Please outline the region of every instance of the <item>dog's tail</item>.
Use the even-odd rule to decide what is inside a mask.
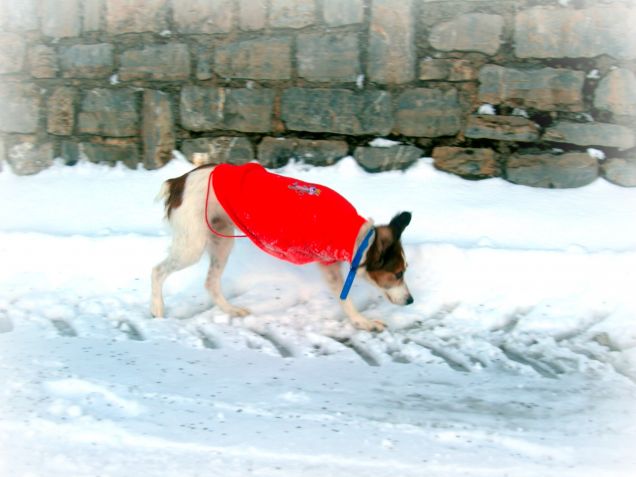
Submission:
[[[169,219],[172,211],[180,206],[182,202],[185,185],[185,176],[166,180],[162,185],[155,199],[156,202],[163,200],[166,218]]]
[[[163,182],[159,191],[154,199],[155,204],[156,203],[162,201],[164,202],[164,206],[166,205],[166,201],[170,193],[170,187],[169,180],[167,180]]]

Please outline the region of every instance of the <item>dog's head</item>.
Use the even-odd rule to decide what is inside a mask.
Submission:
[[[410,305],[414,300],[406,284],[404,277],[407,265],[400,240],[402,233],[411,221],[411,212],[402,212],[394,217],[388,225],[377,226],[374,240],[367,253],[365,262],[366,276],[369,281],[381,289],[388,300],[392,303],[399,305]]]

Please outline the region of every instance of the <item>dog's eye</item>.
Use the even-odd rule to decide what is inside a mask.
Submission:
[[[405,272],[401,271],[395,274],[395,278],[399,280],[402,279],[404,273]]]

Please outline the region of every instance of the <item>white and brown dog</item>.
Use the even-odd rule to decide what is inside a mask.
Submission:
[[[166,215],[173,230],[173,238],[168,257],[153,269],[151,313],[157,317],[164,316],[163,283],[170,274],[196,263],[207,249],[210,259],[210,265],[205,285],[216,305],[231,316],[247,316],[250,311],[230,304],[224,296],[221,287],[221,276],[233,246],[236,227],[267,253],[296,264],[318,262],[330,289],[339,296],[344,311],[357,328],[382,331],[385,325],[381,320],[368,320],[359,313],[347,295],[354,277],[359,274],[379,288],[390,302],[399,305],[409,305],[414,301],[404,280],[406,263],[400,237],[411,219],[411,213],[403,212],[395,216],[388,225],[374,226],[373,222],[358,215],[354,207],[336,192],[327,187],[270,173],[255,162],[240,166],[224,165],[199,167],[180,177],[165,181],[160,192],[165,204]],[[346,283],[341,272],[341,262],[348,262],[352,265]]]

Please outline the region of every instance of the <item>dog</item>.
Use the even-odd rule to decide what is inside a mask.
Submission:
[[[221,277],[236,237],[247,237],[264,251],[278,258],[297,264],[317,262],[330,289],[340,298],[341,307],[356,328],[371,331],[381,331],[386,327],[383,321],[366,319],[356,308],[347,293],[355,276],[361,276],[377,287],[390,302],[397,305],[410,305],[414,300],[403,277],[408,264],[399,238],[411,220],[411,212],[400,212],[386,225],[375,226],[373,221],[361,217],[346,199],[328,187],[278,175],[267,171],[256,162],[239,166],[227,164],[200,166],[181,176],[163,182],[158,198],[164,201],[165,213],[173,233],[168,257],[152,269],[151,314],[156,317],[164,317],[163,285],[169,274],[197,263],[205,251],[209,253],[210,263],[205,286],[217,306],[231,316],[242,317],[250,314],[249,310],[232,305],[225,297],[221,288]],[[341,270],[342,261],[351,264],[346,283]],[[235,235],[236,228],[242,231],[243,235]]]

